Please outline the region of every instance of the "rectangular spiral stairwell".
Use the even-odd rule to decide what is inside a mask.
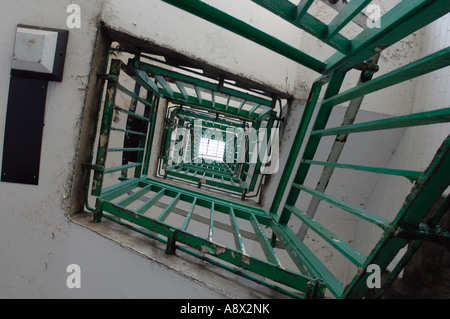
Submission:
[[[112,58],[108,73],[100,76],[105,85],[105,95],[100,114],[98,144],[92,152],[92,163],[84,164],[92,177],[92,185],[86,186],[86,207],[93,212],[96,223],[106,218],[165,243],[167,254],[175,254],[177,250],[190,254],[295,298],[324,298],[327,290],[334,298],[362,298],[370,296],[367,281],[370,274],[369,265],[377,264],[383,272],[404,247],[407,251],[371,297],[381,297],[424,241],[449,242],[449,233],[437,224],[449,208],[449,199],[445,199],[425,223],[425,217],[450,185],[450,136],[445,139],[428,168],[423,171],[417,171],[341,163],[339,159],[348,136],[368,132],[376,134],[387,130],[450,123],[450,108],[445,106],[440,109],[353,124],[364,96],[449,66],[450,62],[450,47],[446,48],[377,77],[379,53],[407,36],[450,12],[450,2],[446,0],[404,0],[380,17],[380,28],[366,28],[351,40],[339,33],[347,24],[361,16],[363,10],[371,1],[354,0],[346,4],[328,25],[307,12],[313,0],[302,0],[296,5],[287,0],[253,0],[253,2],[315,37],[338,51],[325,61],[321,61],[242,21],[199,0],[162,0],[165,2],[257,43],[294,61],[319,74],[318,78],[313,84],[285,164],[281,169],[281,177],[269,211],[244,202],[250,196],[258,193],[263,184],[263,160],[249,161],[254,150],[244,139],[244,161],[239,161],[238,146],[230,136],[218,139],[226,145],[220,160],[208,161],[201,158],[200,144],[195,134],[207,139],[208,128],[229,131],[268,128],[269,133],[279,126],[280,116],[276,108],[279,98],[270,92],[255,92],[234,87],[224,79],[210,78],[188,70],[177,71],[176,66],[156,64],[142,52],[128,52],[134,56],[126,62]],[[367,172],[406,178],[411,184],[411,191],[395,218],[387,219],[327,194],[327,184],[335,169]],[[383,235],[367,256],[363,254],[338,235],[313,218],[321,202],[325,202],[381,229]],[[308,229],[322,238],[358,269],[349,283],[342,283],[303,240]],[[161,98],[170,102],[163,128],[161,149],[154,150],[156,116]],[[314,159],[322,139],[329,136],[336,138],[327,161]],[[350,103],[342,125],[333,127],[328,126],[334,106]],[[362,73],[357,86],[341,91],[346,72],[355,68]],[[305,180],[312,167],[322,167],[322,174],[316,187],[306,186]],[[161,178],[149,178],[150,156],[158,153],[158,170]],[[307,210],[303,211],[295,206],[301,194],[308,194],[311,199]],[[127,127],[115,127],[114,117],[117,112],[129,118]],[[107,166],[110,154],[123,154],[120,165]],[[121,173],[116,184],[104,186],[105,176]],[[301,220],[302,226],[297,233],[289,225],[292,219]],[[130,102],[128,107],[117,105],[118,95]],[[124,142],[123,146],[112,146],[113,134]],[[222,192],[235,197],[236,201],[210,194]],[[177,128],[186,132],[181,139],[172,139]],[[132,85],[128,87],[119,81],[124,77],[131,79]],[[96,199],[96,207],[90,207],[87,200],[90,196]],[[183,144],[187,153],[173,154]],[[200,123],[205,129],[195,133],[196,124]],[[202,192],[203,187],[212,192]]]

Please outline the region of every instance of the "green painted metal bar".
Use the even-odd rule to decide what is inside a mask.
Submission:
[[[238,251],[209,241],[193,234],[179,230],[173,232],[173,227],[152,219],[147,216],[138,214],[134,212],[121,208],[106,201],[103,205],[106,211],[120,218],[128,221],[167,237],[171,234],[173,242],[179,242],[197,250],[206,253],[224,261],[270,279],[293,288],[300,292],[305,292],[310,284],[317,285],[310,277],[302,275],[280,267],[273,267],[273,265],[252,256],[244,255]],[[222,267],[231,268],[221,264]],[[201,254],[197,253],[198,257]]]
[[[308,225],[311,229],[323,238],[332,246],[338,250],[341,253],[349,260],[358,267],[362,267],[366,259],[366,257],[359,252],[359,251],[355,249],[338,236],[310,217],[305,213],[294,206],[286,205],[286,208],[291,211],[291,213],[298,217],[301,221]]]
[[[182,194],[178,194],[171,202],[163,211],[158,217],[156,220],[159,221],[164,222],[167,218],[169,214],[170,214],[172,210],[176,205],[180,199],[181,195]]]
[[[251,0],[254,2],[282,18],[288,22],[298,27],[339,51],[345,53],[349,52],[352,46],[351,41],[345,37],[338,33],[335,37],[328,39],[325,37],[327,30],[327,25],[313,16],[307,13],[305,13],[301,20],[298,21],[297,16],[297,10],[298,6],[288,0]]]
[[[325,283],[327,287],[336,297],[340,297],[345,289],[342,284],[306,245],[303,241],[301,241],[289,227],[278,223],[273,223],[272,228],[277,237],[288,247],[286,250],[296,264],[302,274],[306,272],[311,276],[317,278],[321,278]]]
[[[306,160],[302,160],[303,163],[316,165],[327,166],[346,169],[356,170],[377,173],[392,175],[405,177],[412,182],[413,182],[423,175],[423,172],[417,171],[398,169],[394,169],[378,167],[366,166],[360,165],[346,164],[330,162],[316,161]]]
[[[363,11],[360,11],[358,15],[354,17],[353,22],[357,25],[364,29],[368,27],[368,21],[370,21],[374,22],[372,18],[367,14]],[[334,1],[324,0],[320,0],[325,4],[339,12],[343,10],[345,6],[349,3],[350,0]]]
[[[119,171],[126,170],[132,168],[142,167],[142,163],[130,163],[132,164],[128,164],[115,167],[112,167],[104,170],[104,174],[108,174]]]
[[[335,72],[330,78],[324,98],[325,99],[338,93],[342,84],[345,74],[341,72]],[[319,111],[314,124],[313,129],[321,129],[325,126],[331,113],[331,109],[323,108],[323,102]],[[305,148],[304,155],[305,159],[312,159],[316,151],[320,139],[316,138],[315,140],[313,136],[309,139]],[[300,164],[294,179],[296,183],[301,184],[303,183],[309,168],[310,167],[303,164]],[[289,205],[294,206],[299,194],[299,189],[291,186],[286,202]],[[278,193],[282,190],[277,190],[278,196],[274,200],[273,204],[279,205],[288,181],[292,168],[287,175],[285,180],[280,181],[280,184],[284,185],[283,193]],[[285,224],[289,220],[290,212],[284,208],[280,216],[280,223]],[[302,124],[303,128],[299,128],[301,136],[303,138],[309,122]],[[289,166],[292,167],[296,160],[298,153],[294,153],[292,157],[293,163]],[[309,110],[306,119],[309,121],[312,115],[312,110]],[[319,80],[316,85],[322,85]],[[299,148],[302,145],[294,145]],[[271,212],[277,212],[271,209]]]
[[[328,107],[334,106],[358,97],[369,94],[374,92],[428,73],[450,65],[450,47],[441,50],[402,67],[357,86],[344,92],[328,98],[323,103]]]
[[[107,200],[112,200],[139,186],[139,181],[140,180],[131,178],[122,182],[103,189],[101,195],[102,199]]]
[[[188,84],[193,85],[195,90],[199,92],[200,87],[214,92],[218,92],[232,96],[241,99],[246,99],[253,102],[269,106],[271,105],[271,100],[238,90],[232,88],[219,85],[219,83],[214,83],[210,81],[216,82],[216,79],[212,79],[208,81],[185,74],[180,73],[175,71],[163,68],[135,60],[130,61],[132,68],[139,70],[143,70],[155,75],[159,75],[163,76],[171,81],[178,82],[184,86],[184,84]],[[203,73],[201,77],[206,77]],[[188,98],[183,94],[186,100]],[[200,101],[203,98],[199,97]],[[198,92],[196,96],[199,96]]]
[[[328,25],[328,31],[326,37],[331,38],[333,37],[341,30],[373,0],[353,0],[348,3]]]
[[[101,123],[98,146],[97,148],[96,165],[101,166],[105,166],[109,141],[110,129],[111,129],[118,83],[118,78],[122,62],[114,58],[111,62],[109,75],[115,76],[116,80],[109,80],[107,86],[107,91]],[[99,196],[101,193],[103,185],[104,172],[94,171],[91,193],[94,196]]]
[[[301,21],[304,16],[313,3],[315,1],[313,0],[301,0],[298,5],[295,12],[295,16],[294,21],[297,22]]]
[[[338,93],[345,77],[345,73],[337,72],[332,75],[328,84],[324,97],[326,99]],[[331,109],[323,107],[323,101],[318,113],[315,122],[313,126],[313,130],[321,129],[325,127],[331,114]],[[311,160],[314,156],[321,138],[311,135],[305,147],[303,158]],[[294,178],[294,182],[298,184],[303,184],[306,178],[310,164],[301,163]],[[295,206],[300,191],[301,190],[295,187],[291,187],[286,200],[287,205]],[[284,224],[288,222],[291,213],[287,210],[283,209],[279,219],[280,223]],[[295,156],[294,163],[296,158]]]
[[[148,200],[136,210],[136,213],[141,214],[143,214],[155,204],[165,193],[165,189],[161,189],[160,191],[151,198]]]
[[[384,293],[391,285],[398,276],[403,269],[421,246],[423,242],[422,240],[414,240],[409,246],[406,252],[398,263],[392,271],[388,275],[383,284],[381,288],[377,290],[375,296],[372,298],[380,298]],[[439,206],[434,214],[427,223],[427,225],[436,226],[443,216],[450,208],[450,196],[447,196],[443,203]]]
[[[341,70],[352,67],[373,56],[374,51],[380,51],[388,47],[414,32],[443,16],[450,11],[450,2],[447,0],[409,0],[400,2],[380,18],[380,28],[368,28],[363,31],[352,40],[352,47],[351,52],[344,54],[338,52],[325,61],[327,65],[326,69],[322,74],[328,74],[337,69]]]
[[[119,90],[124,93],[133,98],[133,99],[138,101],[145,105],[150,106],[150,103],[146,100],[134,93],[129,90],[120,84],[118,84],[118,90]]]
[[[250,160],[250,156],[251,148],[250,150],[251,145],[247,145],[249,146],[244,148],[246,149],[244,150],[245,154],[245,160],[243,164],[240,177],[242,182],[246,182],[248,177],[249,177],[249,172],[250,166],[249,164]],[[262,121],[258,121],[254,123],[253,129],[256,131],[258,131],[261,125]],[[249,132],[252,134],[252,131]],[[269,109],[270,111],[272,110],[270,109]]]
[[[140,181],[139,179],[132,178],[121,181],[120,183],[119,183],[106,187],[102,189],[102,196],[108,195],[109,193],[114,192],[121,188],[131,184],[136,186],[134,187],[137,187],[138,186]]]
[[[145,117],[128,110],[122,108],[118,106],[115,106],[114,109],[123,113],[126,113],[128,115],[143,121],[147,122],[151,121],[149,119]]]
[[[304,110],[295,136],[294,141],[285,164],[279,184],[276,191],[269,211],[273,214],[277,213],[283,196],[285,192],[288,182],[296,161],[299,152],[302,145],[311,119],[321,91],[323,84],[321,81],[316,81],[313,85]]]
[[[196,205],[197,200],[198,199],[194,197],[194,200],[193,200],[187,216],[186,217],[185,221],[181,229],[185,231],[187,228],[190,222],[192,215],[193,212]]]
[[[138,82],[144,85],[148,90],[152,90],[157,94],[161,93],[160,92],[160,88],[156,85],[156,83],[152,81],[152,80],[148,75],[147,73],[139,69],[134,69],[133,71],[136,73]],[[140,79],[141,81],[138,80]]]
[[[143,103],[147,108],[149,103],[145,100],[140,98],[140,94],[142,86],[140,83],[136,82],[134,84],[134,91],[132,92],[127,89],[119,84],[119,90],[126,93],[128,95],[132,97],[128,108],[131,112],[135,113],[139,100],[143,100],[146,102],[140,102]],[[127,121],[127,125],[132,122],[132,118],[128,118]],[[127,69],[123,63],[121,68],[122,70]],[[139,58],[139,54],[136,54],[137,58]]]
[[[289,19],[319,38],[345,52],[351,49],[351,53],[342,58],[342,54],[336,54],[325,63],[320,64],[326,74],[332,73],[330,82],[302,159],[289,192],[286,204],[280,217],[275,215],[292,171],[298,153],[294,149],[301,146],[324,81],[314,83],[296,137],[300,136],[301,142],[295,141],[288,160],[280,184],[282,190],[277,189],[277,196],[272,204],[270,214],[213,197],[150,180],[139,179],[139,190],[114,204],[108,201],[137,187],[136,180],[123,182],[119,185],[103,190],[98,202],[101,209],[167,237],[173,247],[179,242],[212,255],[217,258],[305,292],[307,296],[320,295],[320,280],[324,280],[332,293],[337,297],[360,297],[367,292],[365,267],[370,263],[377,263],[385,268],[400,248],[408,242],[406,238],[400,238],[402,233],[419,225],[432,202],[449,186],[450,178],[447,173],[450,162],[450,142],[446,142],[426,173],[329,162],[312,161],[321,136],[365,131],[439,123],[450,121],[450,108],[329,129],[325,128],[333,106],[435,70],[450,64],[450,47],[343,93],[338,94],[344,75],[346,70],[365,60],[365,55],[373,54],[373,48],[381,50],[390,45],[391,37],[398,38],[430,20],[427,13],[435,18],[444,14],[438,9],[450,11],[450,6],[442,0],[427,1],[417,0],[404,1],[386,14],[383,21],[389,24],[382,29],[364,32],[351,42],[339,35],[342,24],[337,24],[338,19],[345,24],[352,19],[363,1],[353,0],[328,27],[330,40],[324,39],[327,26],[320,22],[312,28],[313,17],[304,10],[304,17],[295,21],[302,5],[313,1],[303,0],[297,6],[287,0],[261,0],[265,6],[274,6],[276,10],[295,9],[289,11]],[[396,219],[392,222],[302,185],[311,165],[321,165],[403,176],[412,179],[417,179],[417,184]],[[341,239],[295,207],[300,189],[375,224],[385,229],[382,239],[367,259],[358,256],[352,246],[335,241]],[[345,292],[343,286],[294,233],[288,225],[290,214],[295,215],[363,270],[362,275],[357,275]],[[211,101],[202,100],[199,87],[194,85],[198,98],[189,96],[175,81],[181,93],[173,92],[172,101],[181,103],[183,99],[193,105],[209,109],[213,107],[244,118],[262,117],[254,112],[259,106],[255,105],[250,112],[243,109],[245,102],[238,108],[229,107],[230,96],[226,104],[218,104],[214,96]],[[230,16],[197,0],[163,0],[176,6],[196,11],[199,16],[209,19],[221,26],[233,24],[234,20],[224,21]],[[237,217],[250,221],[268,262],[245,255]],[[270,226],[279,240],[278,245],[285,248],[303,276],[274,266],[278,260],[260,225]],[[212,242],[214,226],[220,228],[214,221],[215,211],[229,214],[236,250]],[[210,209],[209,234],[204,239],[185,231],[197,204]],[[191,205],[182,229],[163,223],[179,200],[188,201]],[[173,197],[172,201],[156,220],[141,215],[157,202],[162,195]],[[129,205],[148,191],[158,192],[136,211],[127,210],[123,205]],[[231,31],[248,37],[254,31],[245,24],[235,26]],[[147,87],[152,88],[150,77],[144,72],[139,78],[139,83],[146,83]],[[96,173],[105,174],[104,165],[97,163],[92,166]],[[155,88],[163,97],[170,98],[170,90],[163,88]],[[304,63],[313,63],[306,56],[300,56]],[[256,33],[272,44],[266,34]],[[229,180],[222,175],[218,175],[223,184]],[[112,73],[108,83],[118,80]],[[218,166],[213,169],[224,174],[223,170]],[[280,52],[287,52],[285,47],[279,47]],[[222,14],[219,18],[213,15],[218,12]],[[116,85],[115,90],[123,90]]]
[[[407,198],[406,201],[409,205],[404,205],[395,219],[393,223],[400,226],[406,225],[419,224],[423,220],[433,204],[440,198],[442,194],[448,187],[450,183],[450,175],[448,172],[450,165],[450,134],[437,152],[432,162],[424,174],[419,179],[417,183],[414,187],[411,193]]]
[[[383,229],[389,228],[391,221],[388,220],[380,216],[378,216],[365,210],[355,206],[339,200],[331,196],[327,195],[305,186],[294,183],[292,185],[293,187],[304,191],[327,202],[348,212],[359,217],[376,225]]]
[[[228,30],[244,37],[299,63],[304,66],[319,73],[323,72],[326,66],[323,62],[314,58],[309,55],[274,37],[238,19],[201,1],[195,0],[163,0],[163,1],[211,22]]]
[[[191,119],[187,120],[192,123],[196,121],[199,121],[196,123],[201,123],[202,125],[202,127],[210,127],[219,129],[223,131],[226,131],[229,127],[228,125],[222,124],[219,122],[211,122],[198,119],[190,120]]]
[[[303,299],[306,297],[302,294],[299,294],[283,288],[274,284],[269,283],[264,280],[258,278],[247,273],[243,272],[236,267],[228,267],[222,263],[217,261],[217,260],[206,257],[204,254],[198,253],[188,248],[181,246],[176,246],[176,249],[183,252],[191,255],[201,260],[204,260],[214,265],[222,268],[230,272],[243,277],[250,280],[274,290],[282,293],[290,297],[299,299]],[[120,219],[113,217],[114,215],[105,214],[104,217],[122,226],[137,232],[162,243],[167,245],[167,241],[163,238],[154,235],[148,231],[146,231],[139,227],[135,227],[128,223],[122,222]]]
[[[439,199],[450,184],[450,174],[447,173],[450,166],[450,134],[443,143],[425,173],[418,181],[412,189],[411,193],[407,196],[404,204],[397,215],[392,224],[392,229],[386,229],[381,239],[368,257],[365,266],[372,264],[378,264],[383,271],[387,267],[398,252],[402,248],[408,243],[407,239],[396,237],[396,227],[419,225],[426,216],[434,204]],[[369,273],[365,270],[360,276],[356,276],[347,287],[343,297],[346,298],[362,298],[367,292],[368,288],[366,284]]]
[[[197,97],[189,96],[188,100],[186,101],[181,93],[174,92],[174,98],[172,98],[163,92],[159,94],[163,97],[173,101],[174,103],[185,104],[193,106],[200,109],[211,111],[211,110],[215,112],[227,115],[231,115],[233,117],[246,120],[247,121],[253,121],[256,119],[253,117],[249,117],[248,111],[244,110],[238,112],[237,108],[228,107],[228,110],[225,104],[215,102],[215,109],[212,108],[212,102],[208,100],[202,99],[200,103]]]
[[[151,121],[153,117],[154,107],[153,103],[154,99],[154,93],[151,91],[147,91],[146,99],[147,103],[144,109],[144,117],[149,119],[149,122],[145,124],[144,128],[142,130],[146,132],[146,136],[142,136],[139,138],[137,147],[145,150],[138,152],[136,158],[136,162],[142,163],[142,166],[135,170],[135,177],[138,178],[142,176],[145,168],[147,166],[147,162],[143,162],[150,158],[149,157],[151,152],[151,148],[147,148],[149,143],[148,139],[152,135],[150,131],[155,124]]]
[[[189,95],[188,94],[182,82],[178,81],[175,82],[178,88],[183,95],[186,100],[187,100]]]
[[[165,77],[159,76],[161,75],[156,75],[155,78],[163,87],[168,94],[172,97],[174,96],[174,92],[173,90],[164,78]]]
[[[272,131],[274,122],[273,119],[269,119],[269,120],[266,127],[266,132],[265,136],[266,142],[263,142],[263,145],[260,147],[259,152],[260,154],[264,154],[269,150],[267,150],[269,145],[272,145],[273,134],[278,134],[277,132],[273,133]],[[253,191],[256,187],[258,178],[261,174],[261,169],[262,163],[259,155],[257,158],[257,162],[255,166],[254,173],[251,179],[249,186],[249,191]],[[259,181],[259,185],[261,185],[262,181],[262,177]]]
[[[228,109],[231,97],[231,95],[229,95],[227,99],[226,106],[226,111]]]
[[[147,142],[146,149],[147,150],[144,159],[144,164],[142,172],[142,175],[147,176],[149,171],[150,165],[150,160],[152,152],[153,141],[155,132],[157,113],[159,101],[159,97],[154,97],[152,104],[151,112],[149,118],[151,118],[150,125],[148,132]]]
[[[196,169],[200,171],[203,171],[207,173],[207,176],[211,176],[212,173],[222,176],[228,177],[233,173],[229,171],[219,172],[217,172],[217,170],[210,166],[200,166],[200,167],[194,163],[184,163],[180,166],[183,170],[186,169]],[[170,166],[167,168],[171,169],[177,167],[175,166]]]
[[[442,244],[440,243],[446,244],[450,244],[450,232],[440,225],[436,226],[430,226],[426,224],[421,223],[415,226],[406,225],[398,228],[397,236],[402,238],[416,240],[420,240],[432,242]]]
[[[205,179],[203,176],[202,178],[191,176],[193,175],[188,175],[184,172],[178,172],[170,170],[167,171],[167,176],[174,176],[182,179],[187,180],[198,182],[202,182],[202,184],[204,184],[216,187],[222,189],[226,189],[231,191],[241,193],[245,187],[241,186],[236,186],[229,184],[224,184],[224,183],[220,181],[214,180],[215,176],[211,176],[212,179]]]
[[[238,111],[239,113],[242,109],[244,105],[247,101],[246,100],[242,100],[239,107],[238,106]]]
[[[127,89],[119,84],[118,89],[123,92],[129,91],[125,94],[127,94],[132,98],[129,105],[129,110],[133,112],[136,112],[137,105],[140,99],[145,101],[145,103],[142,103],[147,107],[148,105],[146,104],[148,104],[146,100],[140,98],[140,94],[142,86],[138,83],[136,82],[134,86],[134,91],[132,92]],[[127,126],[131,121],[132,123],[132,119],[128,118],[127,121]]]
[[[113,127],[111,127],[111,131],[115,131],[122,132],[128,134],[136,135],[141,136],[146,136],[146,133],[139,132],[131,130],[122,129]]]
[[[274,290],[286,295],[286,296],[297,299],[323,299],[323,296],[311,297],[307,294],[300,293],[286,289],[276,284],[271,283],[265,280],[242,271],[236,267],[229,267],[213,259],[205,257],[203,254],[199,254],[184,248],[185,247],[179,247],[178,249],[194,256],[199,259],[207,261],[207,262],[222,268],[230,272],[252,281],[256,283]],[[302,290],[297,287],[293,288],[300,291]],[[284,273],[281,277],[288,277]],[[287,278],[283,278],[282,281],[287,281]],[[318,287],[317,283],[314,287]],[[294,278],[293,274],[290,275]],[[307,283],[307,289],[309,286]],[[297,279],[294,281],[298,281]],[[293,286],[293,284],[290,285]]]
[[[436,110],[423,112],[407,115],[372,121],[366,122],[326,129],[316,130],[312,131],[310,135],[324,136],[362,132],[409,127],[450,122],[450,108]]]
[[[149,191],[151,190],[152,186],[150,185],[147,186],[135,192],[129,196],[117,202],[116,205],[120,206],[125,208],[126,207],[143,196]]]
[[[242,212],[250,211],[257,217],[259,222],[266,226],[270,224],[270,220],[269,216],[265,210],[251,206],[236,202],[234,202],[218,197],[195,191],[188,189],[181,189],[169,183],[162,182],[158,180],[145,179],[140,181],[144,185],[148,184],[152,184],[156,187],[163,188],[177,194],[181,192],[183,194],[189,195],[193,200],[194,196],[203,202],[213,202],[217,204],[216,210],[217,210],[223,213],[229,213],[229,207],[233,208],[235,212],[237,217],[249,219],[248,215],[243,215]],[[201,205],[201,201],[197,201],[197,205]],[[210,208],[209,205],[205,207]]]
[[[269,241],[263,231],[259,223],[254,215],[252,213],[250,220],[250,222],[253,228],[258,239],[260,245],[268,262],[278,266],[281,264],[280,263]]]
[[[257,109],[261,107],[261,104],[257,104],[249,111],[249,115],[253,114]]]
[[[108,152],[138,152],[143,151],[146,149],[144,148],[110,148],[109,147]]]
[[[355,120],[363,101],[364,96],[351,100],[345,112],[342,124],[340,125],[346,125],[354,123]],[[338,162],[340,156],[348,139],[348,135],[344,134],[342,135],[338,135],[333,143],[329,154],[327,158],[327,162]],[[327,188],[330,179],[334,171],[334,167],[326,166],[322,171],[322,173],[317,183],[316,190],[324,193]],[[318,198],[313,197],[309,203],[306,214],[312,218],[314,218],[315,213],[320,203]],[[374,74],[369,74],[364,70],[362,70],[357,85],[359,85],[372,79]],[[305,238],[307,230],[307,226],[302,224],[297,233],[298,237],[303,240]],[[367,62],[377,64],[381,54],[376,54]]]
[[[234,210],[231,206],[230,208],[229,214],[230,218],[230,221],[233,233],[233,236],[235,241],[236,249],[245,254],[245,250],[241,234],[240,232],[238,223],[235,215]]]
[[[165,121],[164,126],[163,138],[162,139],[163,143],[161,147],[161,157],[163,157],[163,161],[164,165],[167,165],[168,163],[169,154],[171,145],[172,133],[173,131],[172,126],[174,123],[174,115],[175,114],[171,113],[169,119]]]

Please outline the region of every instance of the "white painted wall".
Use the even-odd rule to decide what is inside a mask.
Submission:
[[[43,137],[40,178],[40,186],[30,186],[6,183],[0,183],[0,272],[0,296],[5,298],[10,297],[36,297],[45,290],[47,296],[58,296],[60,286],[54,272],[63,274],[70,258],[69,239],[73,230],[68,224],[65,216],[72,174],[78,131],[78,122],[84,105],[85,91],[90,70],[90,58],[96,34],[97,16],[100,12],[101,1],[84,1],[85,11],[82,23],[82,30],[70,32],[64,79],[62,83],[49,83]],[[66,29],[66,8],[72,1],[49,0],[44,7],[41,1],[3,1],[2,6],[2,18],[0,22],[0,55],[2,59],[0,65],[0,147],[2,151],[11,64],[16,24],[26,24]]]

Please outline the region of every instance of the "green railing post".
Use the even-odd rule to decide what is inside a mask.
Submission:
[[[316,81],[313,85],[300,121],[294,140],[293,144],[290,151],[278,186],[270,208],[270,213],[277,214],[282,198],[284,194],[296,160],[306,134],[307,128],[309,125],[323,85],[323,81]]]
[[[140,151],[137,156],[137,162],[143,164],[141,167],[136,168],[134,178],[140,178],[146,165],[144,166],[144,160],[147,156],[147,154],[151,153],[151,149],[152,141],[147,141],[152,137],[150,133],[154,126],[154,122],[150,122],[146,123],[145,129],[146,135],[140,137],[138,147],[139,148],[145,149],[145,151]],[[145,105],[144,116],[152,120],[152,116],[154,111],[154,106],[152,102],[154,95],[152,91],[147,91],[147,95],[146,99],[149,103],[149,105]]]
[[[96,166],[105,167],[111,127],[112,121],[114,114],[115,101],[118,84],[118,78],[122,62],[119,60],[113,59],[111,62],[110,71],[110,75],[107,86],[106,96],[100,130],[96,161]],[[98,196],[101,194],[104,176],[104,172],[96,170],[93,177],[92,194],[94,196]]]
[[[345,77],[345,72],[334,72],[331,77],[324,97],[326,99],[338,93]],[[313,130],[324,128],[331,114],[332,108],[325,108],[322,103],[314,125]],[[312,159],[318,147],[320,140],[319,138],[315,138],[311,136],[306,146],[303,158],[308,159]],[[305,163],[301,163],[295,176],[294,183],[303,184],[307,174],[310,165]],[[290,205],[294,206],[299,194],[299,188],[291,187],[288,197],[286,200],[286,205]],[[282,224],[286,224],[288,221],[291,214],[288,209],[283,209],[279,221]],[[296,155],[294,162],[297,158]]]
[[[150,158],[152,153],[153,140],[154,138],[156,122],[158,110],[159,98],[153,95],[152,105],[151,107],[150,116],[151,120],[150,123],[150,127],[148,131],[146,150],[144,161],[144,165],[142,173],[143,176],[148,176],[149,172]]]

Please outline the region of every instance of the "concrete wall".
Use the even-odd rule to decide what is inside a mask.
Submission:
[[[27,297],[36,296],[45,291],[47,296],[58,296],[58,284],[54,274],[59,271],[64,272],[70,258],[69,239],[72,231],[64,215],[67,211],[75,154],[79,132],[79,123],[84,105],[85,91],[89,79],[91,58],[97,31],[97,23],[102,1],[84,1],[82,29],[70,32],[63,83],[50,82],[48,91],[43,139],[39,186],[30,186],[6,183],[0,183],[0,202],[2,203],[0,211],[0,297]],[[16,25],[20,23],[25,24],[67,29],[66,22],[67,17],[66,8],[72,1],[48,0],[44,8],[41,1],[25,1],[9,1],[2,3],[2,12],[0,42],[0,54],[3,58],[0,64],[0,148],[2,150],[10,72]]]

